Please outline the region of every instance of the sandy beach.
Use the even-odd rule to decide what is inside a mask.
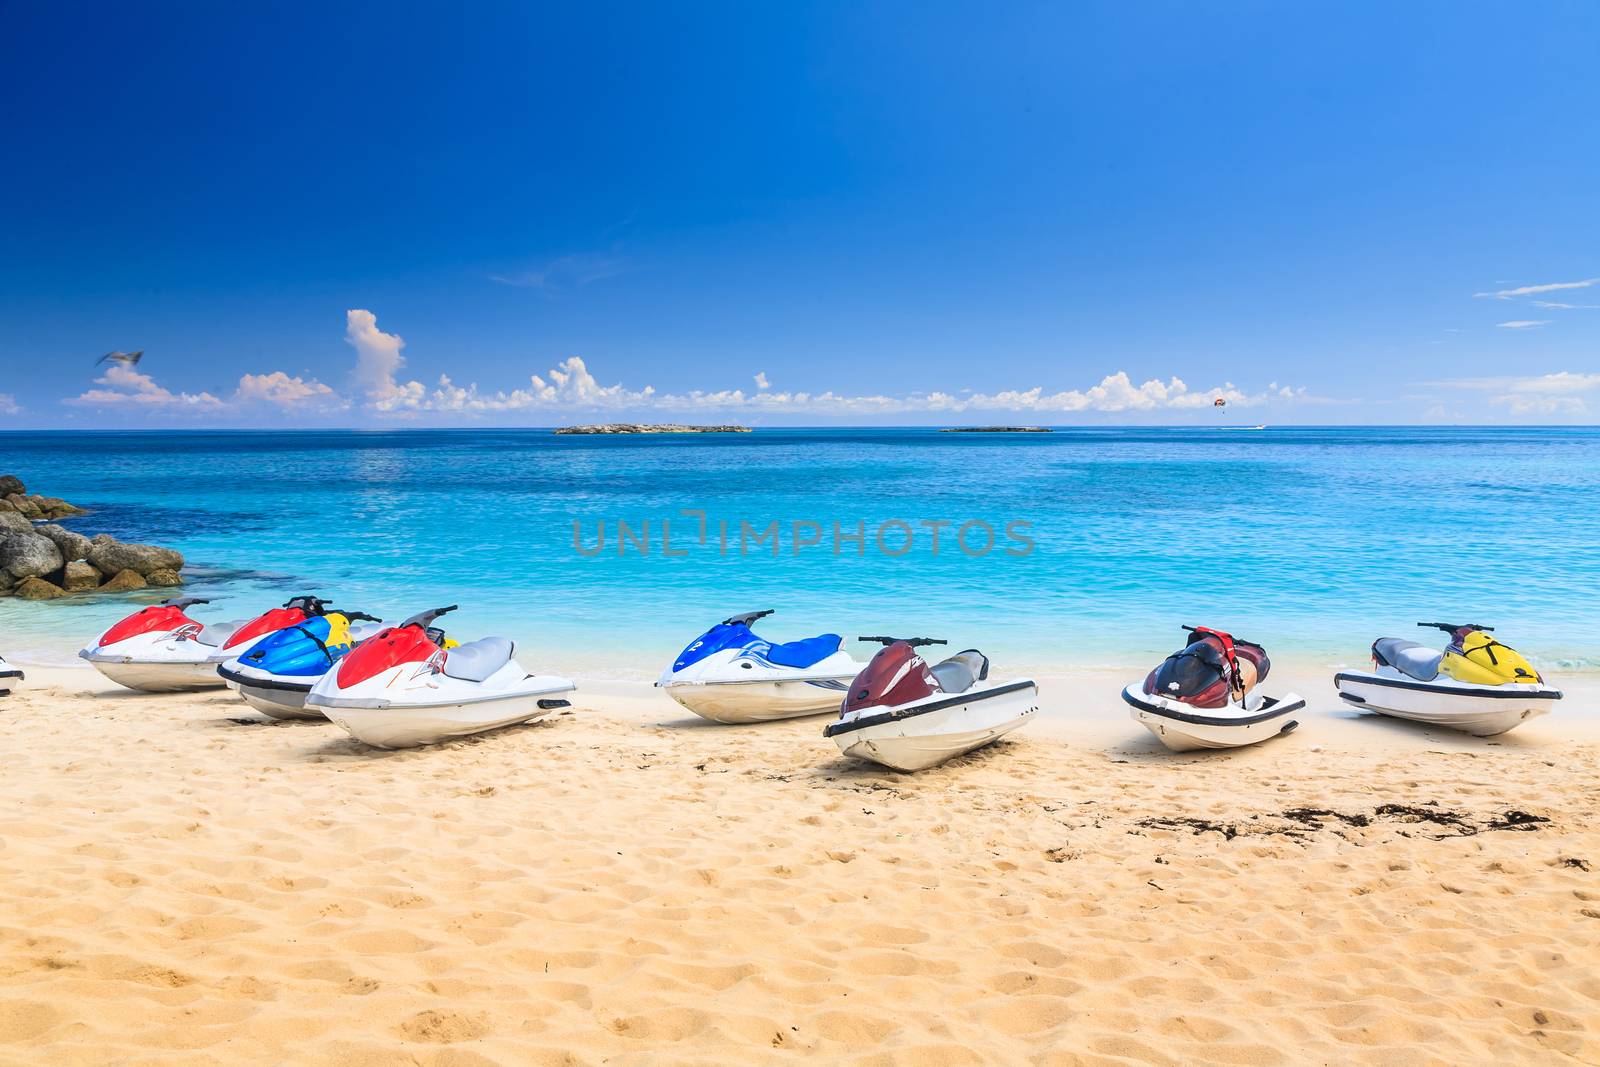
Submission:
[[[1600,1063],[1600,741],[1592,689],[1572,693],[1558,714],[1488,742],[1340,713],[1324,681],[1301,732],[1251,750],[1179,758],[1163,751],[1118,709],[1114,685],[1081,707],[1065,682],[1043,686],[1047,719],[993,748],[914,777],[844,763],[812,719],[733,729],[702,724],[642,685],[586,686],[576,708],[541,723],[430,749],[388,754],[358,747],[333,725],[269,724],[227,693],[153,697],[116,690],[89,670],[39,668],[1,707],[9,732],[0,763],[7,816],[0,836],[0,1063],[588,1064],[673,1063],[1405,1064]]]

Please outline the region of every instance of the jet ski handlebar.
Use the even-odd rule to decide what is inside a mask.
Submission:
[[[186,597],[166,599],[160,602],[164,606],[168,606],[177,607],[181,609],[191,606],[210,603],[211,602],[208,598]]]
[[[343,613],[348,620],[352,622],[360,620],[378,622],[382,621],[380,618],[366,613],[355,611],[348,611]]]
[[[881,643],[887,646],[898,642],[904,643],[913,648],[934,645],[944,645],[948,644],[947,640],[921,637],[913,638],[901,638],[889,636],[861,636],[856,639],[863,642],[870,642]]]
[[[457,610],[458,604],[445,607],[433,609],[412,616],[400,624],[402,627],[409,626],[418,626],[426,630],[439,617],[447,613]]]
[[[1449,633],[1462,629],[1469,629],[1488,632],[1492,632],[1494,627],[1478,624],[1456,624],[1437,622],[1418,622],[1418,626],[1424,628],[1434,628]]]
[[[764,617],[774,614],[776,609],[769,609],[756,611],[733,616],[722,621],[724,625],[731,625],[742,624],[748,627],[752,623]]]
[[[318,615],[325,614],[330,602],[312,595],[301,595],[290,598],[282,607],[289,608],[299,608],[309,615]]]

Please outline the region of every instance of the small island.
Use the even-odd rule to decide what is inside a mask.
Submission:
[[[735,433],[750,433],[752,428],[735,425],[721,425],[711,426],[668,424],[597,424],[555,428],[554,433],[558,435],[576,434],[583,435],[642,434]]]
[[[1027,426],[976,426],[974,427],[958,427],[944,428],[939,432],[950,433],[1052,433],[1052,429],[1047,427]]]

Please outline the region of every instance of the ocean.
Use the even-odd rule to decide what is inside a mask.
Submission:
[[[0,434],[0,471],[93,510],[71,527],[179,548],[193,571],[183,594],[214,598],[205,618],[244,617],[303,591],[388,619],[456,603],[446,621],[463,640],[495,633],[516,638],[523,663],[542,671],[621,678],[652,678],[700,631],[731,613],[777,608],[757,630],[779,641],[822,632],[930,636],[986,651],[1004,672],[1147,667],[1181,644],[1180,623],[1214,625],[1265,645],[1275,657],[1320,665],[1360,664],[1377,635],[1440,639],[1416,621],[1482,622],[1546,669],[1600,668],[1600,428],[1204,428],[1065,428],[1048,434],[970,435],[915,428],[765,429],[742,435],[588,437],[518,429],[255,432],[53,432]],[[0,652],[23,659],[61,661],[113,620],[164,593],[34,604],[0,598]]]

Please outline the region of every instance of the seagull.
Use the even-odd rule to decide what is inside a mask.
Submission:
[[[143,349],[131,352],[114,351],[106,354],[96,361],[96,366],[102,363],[113,362],[131,366],[137,365],[144,354]]]

